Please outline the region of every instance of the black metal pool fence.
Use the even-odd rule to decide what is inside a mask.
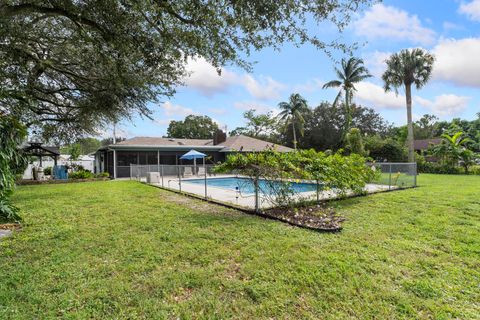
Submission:
[[[273,181],[264,180],[260,181],[252,181],[233,172],[219,174],[215,172],[214,165],[130,165],[130,178],[145,182],[160,187],[235,206],[257,211],[279,205],[283,201],[278,197],[287,196],[281,186],[286,184]],[[417,163],[402,163],[378,162],[365,164],[377,171],[376,179],[365,186],[366,192],[370,193],[416,187],[417,183]],[[327,191],[322,189],[320,181],[319,185],[314,181],[294,181],[290,180],[289,183],[294,185],[293,192],[288,200],[303,201],[317,201],[324,200],[338,196],[334,190]]]

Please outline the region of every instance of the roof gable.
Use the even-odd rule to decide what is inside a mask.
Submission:
[[[291,148],[258,139],[242,135],[232,136],[227,138],[225,142],[220,144],[225,147],[220,151],[225,152],[230,152],[234,151],[245,152],[255,152],[264,151],[268,149],[274,149],[281,152],[288,152],[293,150]]]

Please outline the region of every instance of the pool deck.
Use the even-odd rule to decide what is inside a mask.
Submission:
[[[196,196],[227,204],[230,204],[248,209],[255,209],[255,196],[251,193],[244,194],[234,190],[207,185],[207,191],[205,195],[205,185],[197,183],[189,183],[188,180],[197,180],[204,177],[194,177],[182,179],[180,185],[178,177],[171,176],[169,177],[164,177],[163,183],[149,183],[152,185],[176,191],[180,191],[192,194]],[[381,192],[389,190],[389,187],[384,185],[371,184],[367,184],[364,189],[369,194]],[[299,200],[316,200],[316,192],[300,192],[294,196]],[[320,200],[327,200],[339,197],[339,193],[332,190],[327,191],[322,191],[320,194]],[[271,199],[267,196],[261,194],[260,199],[260,208],[265,209],[269,208],[273,206]],[[233,175],[219,175],[215,176],[209,177],[207,179],[221,178],[236,177]],[[354,195],[351,192],[346,195]]]

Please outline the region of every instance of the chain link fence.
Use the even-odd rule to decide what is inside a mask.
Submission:
[[[399,163],[381,162],[379,163],[368,163],[367,165],[373,168],[377,171],[377,178],[371,183],[378,185],[388,186],[388,190],[416,187],[417,185],[417,163]]]
[[[199,197],[251,210],[259,211],[259,210],[282,205],[285,199],[297,201],[321,201],[340,196],[335,190],[323,190],[321,181],[276,180],[254,179],[242,176],[234,171],[220,174],[215,172],[214,165],[130,165],[130,177],[156,186],[193,195]],[[377,170],[377,178],[366,185],[365,189],[366,193],[372,193],[411,187],[416,187],[416,163],[368,163],[367,165]]]

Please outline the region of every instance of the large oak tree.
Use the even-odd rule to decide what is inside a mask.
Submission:
[[[249,69],[248,56],[251,50],[258,50],[267,46],[277,48],[286,41],[300,44],[308,42],[323,50],[347,48],[343,43],[324,41],[306,28],[311,20],[321,23],[332,23],[342,30],[358,6],[367,4],[372,0],[261,0],[255,1],[239,0],[171,0],[3,0],[0,4],[0,112],[13,115],[31,128],[37,127],[46,134],[71,136],[93,132],[102,124],[130,117],[134,114],[151,115],[147,103],[172,95],[185,76],[185,66],[188,58],[202,57],[218,68],[227,64],[234,64]]]

